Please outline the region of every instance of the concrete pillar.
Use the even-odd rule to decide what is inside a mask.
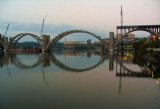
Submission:
[[[50,35],[48,35],[47,38],[47,46],[50,42]]]
[[[43,67],[47,67],[50,66],[50,60],[48,54],[44,53],[42,53],[42,57]]]
[[[10,45],[10,48],[13,48],[14,44],[13,41]],[[10,37],[9,40],[10,43],[13,39],[13,37]]]
[[[47,46],[50,42],[50,35],[42,35],[42,52],[47,52],[45,51]]]
[[[15,54],[10,54],[10,64],[14,64],[14,62]]]
[[[114,67],[114,58],[113,54],[115,54],[113,52],[109,52],[109,71],[113,71]]]
[[[4,43],[4,52],[5,52],[9,51],[7,50],[8,48],[8,37],[3,37]]]
[[[112,52],[114,51],[114,32],[110,32],[110,40],[109,47],[109,51]]]
[[[124,30],[124,34],[126,34],[126,27]]]
[[[155,32],[156,32],[154,27],[153,30]]]
[[[9,56],[6,52],[4,55],[4,63],[7,67],[9,64]]]
[[[13,37],[10,37],[9,40],[10,43],[13,39]]]
[[[158,33],[158,28],[156,28],[156,33]]]
[[[45,50],[45,48],[47,44],[46,35],[42,35],[42,52],[46,51]]]

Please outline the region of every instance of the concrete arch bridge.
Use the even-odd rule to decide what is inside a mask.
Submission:
[[[54,38],[50,41],[50,36],[48,35],[44,35],[43,34],[42,39],[38,36],[34,34],[30,33],[21,33],[9,39],[9,43],[8,41],[8,37],[5,37],[1,38],[0,43],[2,43],[3,48],[4,46],[4,51],[8,51],[13,48],[14,48],[17,43],[21,38],[29,36],[33,37],[40,45],[42,47],[42,51],[45,52],[51,51],[53,46],[55,46],[56,43],[61,39],[66,36],[70,34],[77,33],[83,33],[88,34],[98,39],[101,43],[102,44],[104,45],[106,49],[109,49],[109,41],[104,41],[103,38],[102,40],[100,36],[98,36],[95,34],[91,32],[84,30],[69,30],[71,31],[67,31],[60,33],[62,34],[59,34]]]
[[[100,36],[98,36],[95,34],[91,32],[84,30],[69,30],[71,31],[62,32],[62,33],[57,35],[56,37],[52,39],[50,43],[46,45],[45,43],[44,47],[45,46],[43,50],[44,51],[51,51],[52,47],[61,39],[66,36],[70,34],[77,33],[83,33],[88,34],[96,38],[103,44],[104,44],[104,45],[107,49],[108,47],[105,41],[100,38]],[[45,41],[48,42],[50,41]]]

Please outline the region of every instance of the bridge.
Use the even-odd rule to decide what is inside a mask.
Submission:
[[[158,39],[160,36],[160,25],[130,25],[126,26],[117,26],[117,35],[120,29],[121,30],[123,35],[126,35],[132,32],[137,31],[144,31],[156,36]]]
[[[0,42],[3,47],[5,52],[7,52],[11,49],[14,48],[17,43],[20,39],[24,37],[29,36],[33,37],[40,45],[42,48],[42,52],[47,52],[52,50],[53,46],[55,46],[58,41],[64,37],[70,34],[77,33],[83,33],[88,34],[98,39],[101,43],[102,44],[104,45],[107,50],[110,49],[111,49],[112,51],[113,47],[110,47],[113,46],[114,34],[112,31],[110,34],[112,36],[109,36],[113,38],[110,38],[110,45],[106,41],[102,40],[100,36],[98,36],[95,34],[91,32],[84,30],[71,30],[69,31],[63,32],[60,34],[59,34],[54,38],[50,41],[50,35],[44,35],[43,34],[42,39],[38,36],[34,34],[30,33],[21,33],[15,36],[10,38],[8,43],[8,37],[4,37],[0,38]]]
[[[21,33],[9,39],[9,41],[8,42],[8,37],[0,37],[0,42],[1,46],[3,46],[5,52],[7,52],[11,49],[14,48],[17,43],[20,39],[24,37],[29,36],[33,37],[40,45],[42,48],[42,52],[48,52],[52,50],[53,46],[55,46],[58,41],[64,37],[70,34],[77,33],[83,33],[88,34],[94,37],[100,41],[105,47],[106,50],[110,51],[114,51],[114,46],[117,45],[118,41],[114,40],[114,32],[110,32],[109,36],[110,36],[109,40],[108,41],[102,40],[100,36],[98,36],[95,34],[91,32],[84,30],[69,30],[71,31],[66,31],[59,34],[54,38],[51,41],[50,39],[50,35],[44,35],[43,34],[42,39],[38,36],[34,34],[30,33]],[[117,35],[120,29],[124,31],[124,34],[121,34],[124,36],[132,32],[137,31],[144,31],[156,36],[156,38],[160,39],[160,25],[133,25],[129,26],[117,26]]]

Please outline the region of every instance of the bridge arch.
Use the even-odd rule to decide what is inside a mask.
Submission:
[[[72,72],[80,73],[92,70],[104,63],[104,61],[108,58],[106,57],[102,58],[99,62],[92,66],[85,68],[83,68],[79,69],[70,67],[65,65],[58,60],[56,58],[53,54],[54,53],[45,54],[48,56],[48,57],[55,65],[64,70]],[[41,58],[42,58],[42,54],[40,58],[39,56],[39,58],[34,64],[30,65],[26,65],[21,62],[16,56],[14,59],[14,65],[20,68],[25,69],[31,69],[36,67],[40,65],[43,61]]]
[[[38,59],[34,64],[30,65],[27,65],[23,64],[15,55],[14,61],[14,65],[20,68],[25,69],[31,69],[36,67],[40,65],[42,61],[40,57]]]
[[[42,39],[40,39],[37,35],[29,33],[21,33],[17,35],[12,38],[8,45],[8,49],[10,49],[10,48],[15,46],[20,39],[26,36],[30,36],[33,37],[42,47]]]
[[[158,38],[160,37],[160,34],[159,34],[154,31],[150,29],[142,28],[137,28],[133,29],[129,31],[126,33],[124,34],[126,35],[132,32],[139,31],[144,31],[150,33],[154,35]]]
[[[71,31],[62,32],[62,33],[57,35],[56,37],[52,39],[49,45],[47,46],[46,51],[51,50],[52,47],[61,39],[66,36],[70,34],[77,33],[85,33],[90,35],[98,39],[99,41],[100,39],[100,42],[104,44],[106,47],[107,48],[106,44],[105,43],[100,37],[101,36],[98,36],[95,34],[85,30],[69,30]]]
[[[65,65],[58,60],[56,58],[53,54],[54,53],[49,53],[49,57],[52,62],[60,68],[67,71],[80,73],[92,70],[93,69],[104,63],[104,62],[107,58],[108,57],[102,58],[102,60],[101,60],[96,64],[92,66],[85,68],[83,68],[79,69],[70,67]]]

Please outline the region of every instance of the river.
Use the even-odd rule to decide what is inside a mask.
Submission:
[[[0,54],[0,88],[1,86],[0,95],[0,108],[3,109],[160,109],[160,88],[159,77],[155,76],[155,73],[146,66],[139,65],[139,64],[134,62],[135,55],[133,51],[129,51],[113,53],[105,53],[101,51],[67,51],[62,51],[54,52],[47,54],[48,53],[30,54],[11,54]]]

